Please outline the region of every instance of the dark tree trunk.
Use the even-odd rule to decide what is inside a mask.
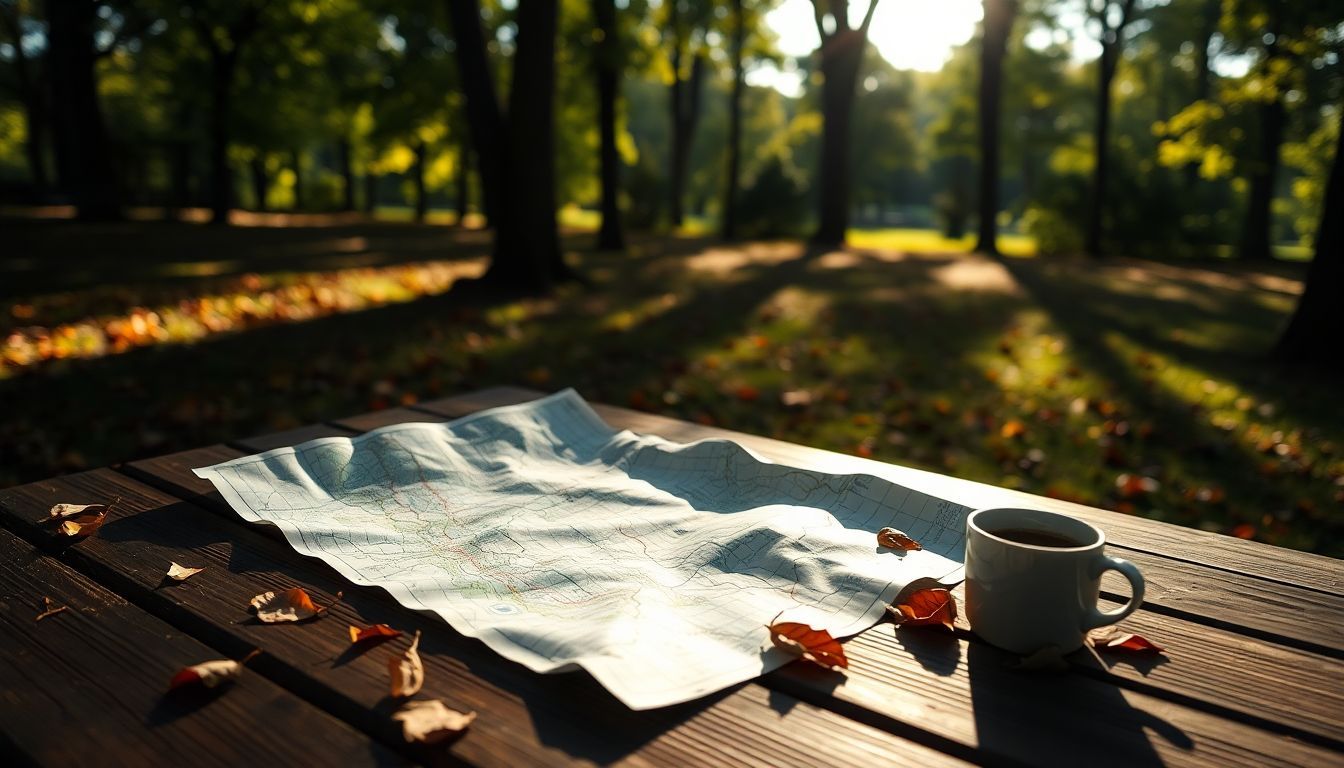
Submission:
[[[979,97],[979,215],[977,252],[997,256],[997,220],[999,209],[999,144],[1002,78],[1002,68],[1008,38],[1017,9],[1016,0],[985,0],[982,44],[981,49],[981,75]]]
[[[300,149],[295,148],[291,150],[291,164],[294,175],[293,204],[294,211],[301,211],[306,209],[306,203],[302,162],[302,153]]]
[[[1321,217],[1316,236],[1314,257],[1307,274],[1304,289],[1296,310],[1275,347],[1274,354],[1280,360],[1291,363],[1310,363],[1336,370],[1344,370],[1344,356],[1339,353],[1339,341],[1344,335],[1344,218],[1344,141],[1344,125],[1340,125],[1335,154],[1325,192]]]
[[[504,120],[495,91],[494,80],[488,66],[479,0],[445,0],[454,33],[456,59],[466,100],[467,118],[473,138],[473,147],[477,160],[477,171],[481,183],[483,208],[490,225],[495,225],[499,210],[505,163],[505,131]],[[551,0],[541,0],[541,4],[548,5]]]
[[[193,201],[191,192],[192,158],[192,147],[188,141],[180,139],[172,142],[170,150],[171,178],[171,188],[168,210],[169,218],[175,219],[179,217],[182,208],[190,206]]]
[[[737,234],[736,206],[740,183],[741,125],[742,102],[745,89],[743,54],[745,39],[745,25],[743,0],[732,0],[733,28],[730,52],[733,70],[733,85],[730,98],[726,180],[723,204],[721,237],[726,240],[734,239]]]
[[[228,161],[229,130],[228,126],[231,109],[232,86],[236,59],[232,52],[213,51],[212,56],[211,89],[211,110],[209,130],[209,160],[210,172],[209,205],[211,212],[211,223],[226,226],[233,195],[232,173]]]
[[[599,108],[601,196],[601,222],[597,244],[598,250],[624,250],[625,246],[619,201],[620,195],[620,160],[617,148],[616,122],[621,70],[621,52],[614,0],[594,0],[594,12],[602,37],[594,51]]]
[[[341,211],[356,211],[356,197],[355,193],[356,183],[351,157],[351,149],[350,142],[346,139],[340,139],[336,146],[339,169],[343,180],[343,197]]]
[[[413,147],[414,159],[411,170],[414,192],[414,218],[416,222],[422,223],[426,220],[428,204],[424,173],[425,169],[426,149],[424,142],[418,140]]]
[[[1205,0],[1200,36],[1195,42],[1197,48],[1196,52],[1194,101],[1203,101],[1208,99],[1212,89],[1213,73],[1211,69],[1209,51],[1214,36],[1217,32],[1221,11],[1221,0]],[[1190,162],[1183,169],[1184,183],[1187,190],[1193,189],[1198,182],[1199,162]]]
[[[468,138],[464,135],[459,145],[458,156],[458,166],[455,181],[456,227],[464,227],[469,211],[469,193],[470,167],[472,155]]]
[[[267,194],[269,187],[269,183],[264,156],[259,151],[249,162],[251,180],[256,210],[261,211],[267,210]]]
[[[1088,209],[1084,249],[1087,254],[1095,258],[1101,256],[1109,169],[1109,144],[1112,85],[1123,47],[1124,31],[1130,20],[1135,0],[1125,0],[1117,25],[1110,28],[1103,9],[1101,41],[1102,49],[1098,67],[1099,79],[1097,94],[1097,119],[1094,131],[1094,167],[1092,191]]]
[[[97,94],[94,34],[97,5],[91,2],[70,2],[66,0],[48,0],[45,6],[48,21],[47,56],[52,98],[52,112],[58,173],[63,185],[74,200],[80,218],[98,220],[118,219],[122,215],[110,149]]]
[[[849,221],[851,124],[857,78],[866,45],[866,33],[858,30],[840,29],[822,44],[821,56],[821,70],[823,74],[822,103],[823,126],[819,191],[819,227],[811,239],[814,244],[828,247],[842,245],[845,241]]]
[[[374,214],[377,203],[377,195],[378,175],[370,168],[366,168],[363,178],[364,194],[364,212],[371,217]]]
[[[1250,168],[1250,187],[1239,251],[1240,259],[1255,261],[1266,261],[1271,259],[1272,202],[1279,163],[1280,150],[1285,126],[1285,107],[1281,95],[1276,93],[1272,100],[1261,107],[1256,158]],[[1276,4],[1272,4],[1269,33],[1274,37],[1265,47],[1264,68],[1270,72],[1281,55],[1279,36],[1282,28],[1281,13]]]

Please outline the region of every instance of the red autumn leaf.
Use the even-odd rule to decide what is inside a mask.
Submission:
[[[921,544],[900,530],[886,526],[878,532],[877,539],[879,546],[906,551],[915,551],[922,550]]]
[[[760,393],[757,388],[749,385],[743,385],[736,389],[736,396],[740,401],[747,402],[753,402],[759,399]]]
[[[1160,653],[1164,651],[1162,647],[1140,635],[1112,629],[1104,632],[1094,632],[1088,636],[1088,642],[1094,648],[1105,651],[1115,650],[1136,653]]]
[[[240,675],[245,664],[260,653],[261,649],[255,649],[241,660],[213,660],[183,668],[171,678],[168,689],[170,692],[188,685],[200,685],[206,688],[213,688],[225,682],[235,679]]]
[[[794,656],[808,660],[827,668],[848,668],[848,663],[842,645],[825,630],[817,630],[805,624],[794,622],[778,622],[768,626],[772,643],[778,648]]]
[[[331,606],[319,607],[314,604],[306,591],[301,588],[294,588],[277,593],[272,591],[255,596],[249,604],[256,613],[259,620],[265,623],[296,622],[314,618],[324,613]],[[335,600],[340,600],[343,595],[338,592]]]
[[[941,625],[950,630],[954,630],[954,622],[957,615],[956,602],[950,591],[944,588],[929,588],[916,591],[910,595],[902,602],[894,606],[889,606],[887,610],[897,624],[910,626],[933,625]]]
[[[379,623],[362,629],[352,625],[348,628],[352,644],[374,640],[381,640],[399,637],[403,632],[392,628],[386,624]]]

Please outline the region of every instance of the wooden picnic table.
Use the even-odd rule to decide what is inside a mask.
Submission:
[[[655,711],[628,711],[584,672],[539,675],[507,660],[434,618],[402,607],[380,589],[355,587],[317,560],[300,556],[268,528],[244,523],[192,468],[318,437],[348,435],[405,421],[440,421],[540,396],[530,389],[496,388],[0,490],[0,718],[0,752],[27,764],[343,764],[419,762],[506,765],[614,763],[637,765],[1146,765],[1344,765],[1344,562],[773,440],[602,405],[595,407],[610,424],[679,441],[726,436],[777,462],[838,472],[865,472],[972,506],[1025,505],[1062,511],[1096,523],[1107,532],[1111,552],[1138,564],[1147,578],[1147,601],[1121,625],[1166,647],[1161,656],[1072,653],[1068,672],[1049,674],[1012,669],[1010,656],[978,640],[960,618],[956,634],[883,622],[844,642],[851,667],[842,674],[799,661],[704,699]],[[346,625],[380,623],[423,632],[424,696],[480,715],[461,739],[435,747],[410,747],[389,715],[386,662],[394,651],[351,653]],[[163,695],[169,678],[181,667],[214,658],[239,658],[261,647],[237,683],[218,695],[183,699]],[[321,604],[345,594],[324,619],[270,627],[249,618],[247,601],[263,591],[302,586]],[[98,534],[74,543],[60,543],[40,520],[54,503],[107,501],[121,498]],[[170,560],[207,569],[184,583],[165,586],[163,575]],[[1107,602],[1126,599],[1124,582],[1109,575],[1102,588]],[[70,609],[35,623],[44,596]]]

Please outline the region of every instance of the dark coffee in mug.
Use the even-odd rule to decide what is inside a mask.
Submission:
[[[1083,542],[1078,541],[1061,534],[1047,531],[1019,528],[1004,528],[1000,529],[989,529],[987,532],[1000,538],[1019,543],[1035,546],[1055,548],[1075,548],[1084,546]]]

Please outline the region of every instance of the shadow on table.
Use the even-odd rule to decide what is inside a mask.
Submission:
[[[1165,762],[1158,751],[1157,738],[1181,750],[1194,750],[1194,743],[1184,731],[1154,714],[1132,706],[1132,694],[1112,684],[1073,673],[1026,672],[1007,668],[1011,656],[977,640],[969,643],[966,658],[977,743],[981,753],[1002,760],[1040,765],[1151,765]]]

